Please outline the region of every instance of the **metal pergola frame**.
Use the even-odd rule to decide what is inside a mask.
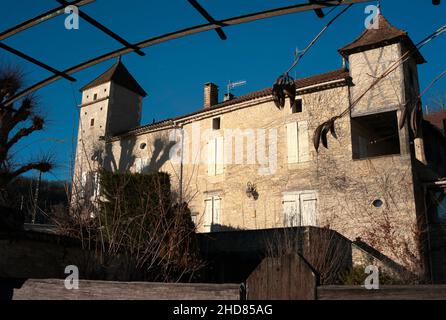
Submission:
[[[161,43],[212,30],[216,30],[221,38],[226,37],[222,29],[226,27],[290,14],[308,11],[317,11],[329,7],[341,6],[360,3],[372,2],[374,0],[309,0],[310,2],[266,10],[229,18],[217,21],[203,8],[195,1],[191,0],[190,2],[198,12],[204,16],[208,23],[194,26],[147,39],[134,44],[127,43],[124,47],[89,60],[75,66],[69,68],[61,72],[57,70],[53,70],[54,75],[47,78],[23,90],[3,103],[4,106],[9,106],[16,101],[37,90],[54,82],[55,81],[105,61],[130,53],[139,51],[142,49]],[[10,36],[33,26],[37,24],[37,17],[16,26],[17,31],[12,28],[4,32],[0,33],[0,41],[6,35]],[[47,20],[60,14],[65,11],[59,7],[51,11],[51,18],[48,14],[40,15],[41,19]],[[69,2],[62,0],[55,0],[61,3],[65,3],[73,6],[76,2],[78,6],[88,4],[96,0],[81,0]],[[110,34],[100,28],[99,23],[90,17],[94,21],[93,25],[116,40],[118,39],[111,35],[112,31],[107,29]],[[87,15],[83,14],[83,18]]]

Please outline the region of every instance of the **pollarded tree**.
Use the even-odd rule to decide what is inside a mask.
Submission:
[[[43,157],[36,161],[29,161],[20,165],[14,158],[13,149],[21,141],[33,133],[44,129],[45,121],[36,111],[36,102],[32,97],[28,96],[9,106],[5,106],[5,102],[11,97],[19,91],[23,84],[23,75],[19,68],[0,66],[0,192],[3,193],[7,185],[16,178],[32,170],[37,170],[41,172],[49,172],[52,168],[52,164],[48,157]]]

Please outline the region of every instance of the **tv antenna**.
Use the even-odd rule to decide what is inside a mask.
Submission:
[[[235,88],[243,86],[247,84],[247,81],[237,81],[235,82],[229,81],[227,88],[227,94],[230,95]]]

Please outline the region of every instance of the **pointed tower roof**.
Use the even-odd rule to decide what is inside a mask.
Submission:
[[[97,78],[86,85],[80,90],[83,91],[103,84],[109,82],[113,82],[125,88],[142,96],[146,98],[147,94],[130,73],[121,61],[120,58],[113,66]]]
[[[407,32],[399,29],[390,24],[388,20],[380,13],[378,15],[378,29],[366,29],[359,37],[349,44],[340,49],[339,51],[344,57],[348,57],[351,54],[385,46],[396,43],[401,42],[405,43],[409,50],[415,50],[414,56],[418,64],[421,64],[427,62],[418,50],[410,38]]]

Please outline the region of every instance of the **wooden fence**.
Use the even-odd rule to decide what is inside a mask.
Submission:
[[[319,286],[317,273],[305,259],[298,254],[279,258],[268,258],[263,261],[251,275],[246,282],[246,299],[249,300],[446,300],[446,285],[427,285],[405,286],[383,286],[376,290],[368,290],[360,286]]]
[[[155,283],[133,283],[102,281],[79,281],[79,289],[71,290],[66,289],[63,280],[27,280],[18,288],[13,289],[10,293],[9,299],[16,300],[240,300],[240,285],[236,284],[177,284]],[[8,294],[3,290],[3,298],[8,299],[4,295]]]

